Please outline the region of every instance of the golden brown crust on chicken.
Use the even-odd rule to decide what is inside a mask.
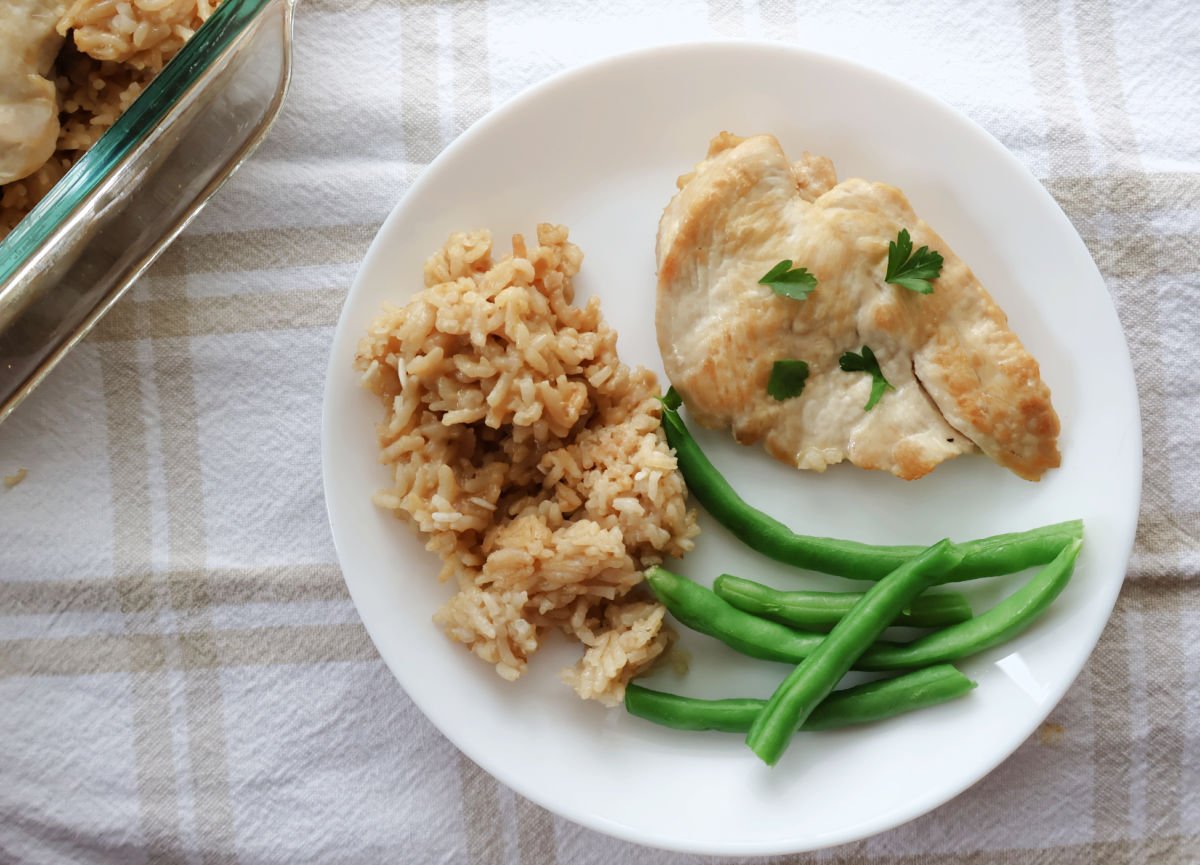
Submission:
[[[1020,476],[1035,480],[1058,463],[1059,422],[1037,364],[1007,325],[1006,317],[967,267],[926,223],[918,218],[898,188],[854,179],[838,183],[830,160],[806,154],[793,165],[772,136],[737,137],[725,132],[712,141],[708,157],[680,181],[680,189],[665,210],[659,227],[657,329],[667,375],[704,425],[731,428],[738,442],[760,441],[779,460],[814,471],[844,460],[909,479],[920,477],[947,459],[978,448]],[[924,296],[884,282],[888,244],[905,227],[917,248],[927,244],[946,260],[932,294]],[[817,275],[818,287],[803,302],[780,297],[756,280],[785,258]],[[839,369],[838,357],[869,344],[893,388],[870,412],[864,412],[871,377]],[[775,359],[805,359],[811,371],[802,396],[779,403],[767,394],[766,382]]]

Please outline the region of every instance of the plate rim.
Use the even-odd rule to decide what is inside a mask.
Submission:
[[[332,482],[330,468],[333,421],[329,406],[343,358],[334,350],[350,315],[351,303],[371,262],[412,198],[418,197],[437,177],[438,169],[509,113],[555,89],[572,86],[575,81],[605,74],[609,68],[658,56],[668,62],[676,56],[713,51],[773,52],[843,68],[889,87],[898,87],[969,131],[978,144],[1017,170],[1032,194],[1039,196],[1049,215],[1064,225],[1073,243],[1078,245],[1100,286],[1108,285],[1075,225],[1030,168],[973,118],[931,93],[905,79],[844,56],[799,45],[748,38],[715,38],[671,42],[620,51],[558,71],[528,86],[476,119],[431,161],[404,192],[378,228],[355,273],[333,331],[322,396],[321,441],[322,489],[335,552],[342,576],[359,617],[380,656],[402,690],[442,736],[471,761],[513,791],[569,821],[612,837],[665,851],[715,856],[753,856],[789,854],[827,849],[889,831],[930,813],[974,786],[1007,761],[1062,700],[1094,652],[1124,584],[1135,543],[1144,478],[1144,456],[1140,401],[1129,342],[1111,294],[1107,298],[1123,351],[1125,380],[1122,384],[1134,412],[1130,425],[1137,458],[1132,480],[1136,499],[1130,508],[1133,516],[1121,557],[1125,575],[1111,582],[1104,601],[1105,614],[1084,635],[1088,647],[1073,671],[1050,690],[1028,730],[1018,729],[978,774],[943,787],[932,795],[913,795],[910,807],[881,817],[815,843],[737,840],[716,846],[643,835],[634,828],[593,813],[562,807],[515,774],[494,772],[478,749],[434,723],[424,704],[407,690],[397,669],[380,649],[381,640],[363,612],[363,604],[342,563],[346,557],[338,540],[339,522],[330,506]]]

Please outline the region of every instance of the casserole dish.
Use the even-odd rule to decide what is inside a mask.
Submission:
[[[162,252],[262,140],[280,110],[290,78],[292,24],[295,0],[225,0],[131,105],[0,244],[0,419],[1,423]]]

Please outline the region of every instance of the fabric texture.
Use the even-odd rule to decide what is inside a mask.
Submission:
[[[323,509],[319,453],[321,391],[334,324],[355,269],[378,225],[425,165],[475,118],[556,70],[655,41],[727,36],[777,39],[842,55],[900,76],[970,115],[1020,158],[1055,196],[1089,245],[1115,301],[1130,344],[1142,401],[1146,477],[1136,547],[1116,610],[1085,670],[1045,725],[991,775],[947,805],[899,829],[834,850],[777,860],[802,863],[1200,863],[1200,298],[1200,19],[1186,0],[1022,2],[828,3],[733,0],[642,2],[303,0],[297,20],[295,85],[271,138],[161,260],[0,431],[0,476],[28,469],[22,483],[0,491],[0,863],[103,863],[681,863],[706,861],[622,843],[555,817],[508,790],[455,751],[406,697],[375,653],[341,581]]]

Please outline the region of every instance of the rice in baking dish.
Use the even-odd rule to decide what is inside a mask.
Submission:
[[[673,636],[663,626],[664,608],[639,588],[646,566],[690,551],[697,530],[694,513],[686,509],[686,488],[660,427],[659,387],[654,373],[619,362],[615,332],[604,324],[596,297],[583,306],[573,306],[572,280],[583,257],[562,226],[538,225],[536,249],[528,250],[521,235],[513,238],[513,254],[494,262],[489,232],[455,234],[425,265],[425,288],[403,307],[386,309],[361,341],[355,362],[366,386],[382,398],[387,414],[378,431],[381,459],[392,470],[392,486],[376,494],[375,502],[412,522],[442,560],[441,579],[456,581],[457,591],[434,617],[443,629],[511,681],[521,675],[547,631],[559,628],[586,646],[582,660],[562,676],[581,696],[613,705],[623,698],[625,684],[665,650]]]

